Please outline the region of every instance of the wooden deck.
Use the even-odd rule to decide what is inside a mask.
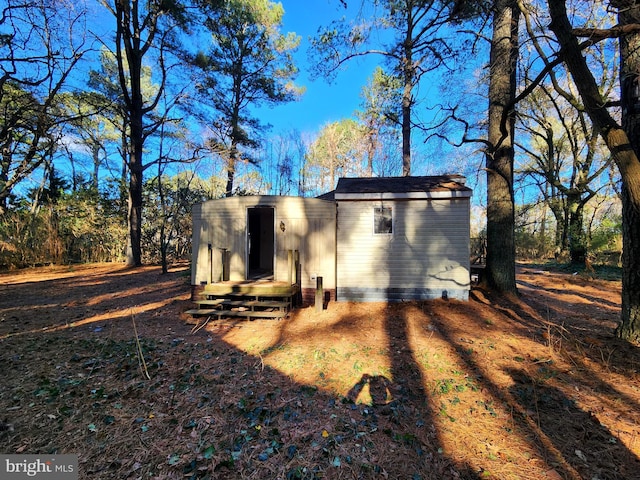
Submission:
[[[194,301],[197,305],[196,309],[188,310],[186,313],[196,317],[205,316],[217,319],[232,317],[241,317],[249,319],[256,318],[285,318],[292,308],[299,291],[299,285],[263,280],[252,281],[232,282],[228,281],[215,283],[206,285],[203,290]]]

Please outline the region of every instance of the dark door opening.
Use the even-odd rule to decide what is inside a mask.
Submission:
[[[247,274],[247,279],[266,278],[273,277],[274,271],[275,236],[274,223],[275,215],[273,207],[255,207],[248,209],[248,226],[247,231],[248,251]]]

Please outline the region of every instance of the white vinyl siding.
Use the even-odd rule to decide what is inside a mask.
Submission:
[[[392,296],[412,298],[440,297],[445,290],[448,296],[465,297],[470,285],[469,266],[469,198],[457,199],[389,200],[379,201],[338,201],[337,259],[338,299],[374,299]],[[393,208],[393,235],[376,235],[371,228],[372,210],[381,206]]]
[[[314,276],[322,276],[325,289],[336,289],[337,300],[390,300],[439,298],[445,293],[450,298],[467,299],[470,287],[469,260],[469,195],[461,195],[450,198],[418,197],[393,198],[325,200],[293,197],[262,196],[236,197],[207,201],[193,208],[193,242],[192,285],[221,281],[222,267],[221,247],[228,250],[229,280],[242,280],[246,279],[247,209],[259,206],[274,207],[275,250],[274,279],[279,282],[288,280],[288,250],[298,250],[300,255],[301,285],[303,289],[315,287]],[[391,233],[376,233],[375,208],[391,208]],[[210,262],[208,247],[210,243],[212,248]]]
[[[315,281],[310,280],[312,275],[322,276],[325,288],[335,288],[335,248],[336,214],[335,202],[317,199],[279,196],[252,196],[250,197],[232,197],[204,202],[193,207],[193,244],[192,285],[197,285],[211,281],[215,282],[220,281],[222,272],[221,249],[226,248],[229,253],[229,280],[237,281],[246,279],[247,209],[252,207],[263,206],[273,207],[275,211],[274,223],[275,231],[275,255],[274,276],[276,281],[286,281],[288,277],[288,250],[299,250],[302,288],[315,288]],[[208,256],[208,244],[212,245],[213,262],[210,263]],[[284,232],[280,227],[284,222]],[[212,264],[211,280],[209,272]]]

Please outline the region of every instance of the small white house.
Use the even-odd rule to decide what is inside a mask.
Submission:
[[[224,281],[237,282],[261,279],[276,282],[290,282],[294,278],[305,299],[313,298],[317,278],[322,277],[323,287],[332,299],[340,301],[395,301],[415,299],[453,298],[467,300],[470,287],[470,205],[471,189],[465,186],[465,178],[458,175],[440,176],[367,178],[341,178],[335,190],[318,198],[267,196],[232,197],[208,201],[193,207],[193,240],[192,285],[196,287]],[[297,266],[295,274],[291,273],[293,257]]]
[[[318,275],[323,277],[324,287],[329,291],[335,291],[335,259],[336,209],[335,202],[314,198],[305,198],[289,196],[238,196],[206,201],[193,207],[192,213],[193,221],[191,284],[195,287],[221,282],[236,282],[261,280],[281,283],[294,281],[303,293],[313,296]]]
[[[336,294],[338,300],[377,301],[398,301],[406,299],[431,299],[443,297],[467,300],[470,287],[470,207],[471,189],[465,186],[464,176],[449,176],[398,177],[390,178],[341,178],[333,195],[337,206],[337,225]]]

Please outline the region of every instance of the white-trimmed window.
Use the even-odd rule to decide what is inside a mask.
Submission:
[[[388,235],[393,233],[393,222],[392,207],[374,207],[374,234],[384,234]]]

